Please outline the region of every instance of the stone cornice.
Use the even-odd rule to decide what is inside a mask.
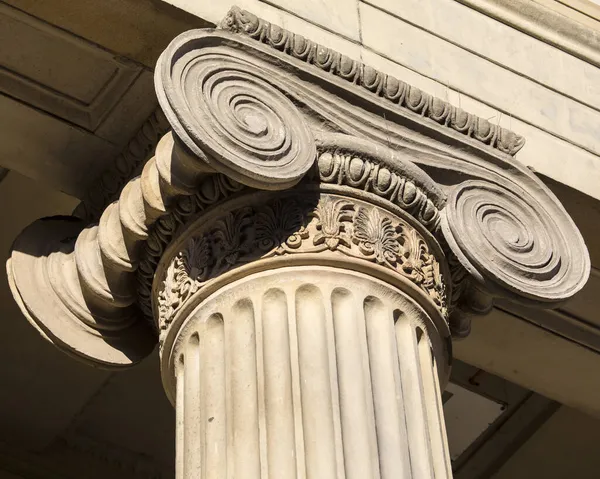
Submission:
[[[525,138],[495,124],[469,113],[404,82],[324,46],[263,20],[244,10],[234,7],[220,25],[225,30],[245,35],[284,53],[361,87],[395,104],[400,108],[406,109],[470,137],[510,155],[514,155],[524,146]]]
[[[455,108],[401,82],[234,8],[223,24],[236,32],[210,29],[189,31],[176,38],[160,57],[155,74],[157,97],[172,131],[164,135],[139,176],[128,181],[113,202],[104,209],[97,225],[66,218],[42,219],[26,229],[16,241],[7,267],[11,288],[25,315],[47,338],[69,353],[105,367],[124,367],[136,362],[149,353],[156,340],[143,320],[139,307],[156,322],[157,285],[152,286],[159,263],[181,230],[209,210],[225,213],[230,197],[265,189],[282,196],[281,189],[298,191],[308,184],[322,190],[320,194],[342,194],[372,204],[413,225],[436,251],[436,261],[449,262],[450,308],[457,312],[486,312],[497,296],[535,306],[551,306],[569,298],[583,286],[589,273],[589,258],[580,233],[558,201],[540,180],[511,156],[523,142],[518,136]],[[127,173],[153,148],[151,144],[160,127],[159,114],[149,132],[142,128],[131,151],[135,159],[117,167],[116,190]],[[414,290],[433,306],[440,288]],[[344,252],[356,256],[361,247],[359,239]],[[116,195],[112,190],[100,196],[99,204]],[[398,270],[395,280],[411,284]],[[347,229],[358,227],[354,216]],[[438,301],[443,316],[447,307]],[[313,230],[313,243],[320,241]]]
[[[600,67],[600,32],[543,4],[529,0],[456,0],[466,5],[523,32],[596,66]]]

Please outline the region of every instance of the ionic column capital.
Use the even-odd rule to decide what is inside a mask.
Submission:
[[[239,271],[275,267],[280,260],[344,263],[344,269],[364,270],[393,284],[411,284],[416,300],[432,306],[458,335],[468,330],[468,314],[487,312],[497,296],[532,305],[551,306],[574,295],[586,281],[591,264],[581,235],[558,201],[533,173],[512,158],[524,143],[524,138],[337,52],[234,8],[219,29],[195,30],[177,37],[161,56],[155,74],[156,94],[172,130],[162,137],[138,178],[119,178],[116,184],[127,181],[116,202],[106,205],[97,225],[66,218],[47,219],[31,226],[16,240],[8,267],[12,290],[25,315],[47,338],[70,354],[104,367],[125,367],[148,355],[175,308],[164,298],[173,296],[162,286],[190,262],[188,297],[211,285],[235,279]],[[227,254],[223,246],[242,230],[255,243],[236,253]],[[278,233],[267,240],[259,238],[271,220]],[[209,267],[197,269],[206,255]]]

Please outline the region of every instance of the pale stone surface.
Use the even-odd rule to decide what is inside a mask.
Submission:
[[[598,155],[575,145],[568,130],[559,132],[559,137],[542,129],[544,121],[548,124],[548,119],[543,114],[539,123],[530,119],[521,121],[513,110],[517,91],[511,86],[495,102],[490,95],[482,95],[479,86],[466,88],[464,84],[457,91],[448,87],[449,77],[441,77],[436,81],[418,72],[409,70],[398,64],[411,65],[415,57],[422,56],[423,42],[416,42],[409,52],[409,58],[405,61],[397,57],[398,51],[387,49],[393,62],[372,51],[361,49],[359,45],[322,29],[300,18],[268,5],[251,0],[246,0],[240,4],[269,20],[332,47],[341,52],[391,73],[442,98],[447,90],[448,100],[454,104],[465,108],[524,135],[527,139],[527,144],[518,157],[521,162],[550,177],[599,199],[600,169]],[[171,0],[174,5],[214,22],[218,22],[229,8],[223,3],[205,2],[195,3],[178,0]],[[365,30],[368,26],[363,24],[364,34],[379,35],[386,22],[399,22],[388,15],[391,19],[372,23],[372,30]],[[594,120],[585,126],[589,135],[586,140],[593,149],[598,147],[594,126],[598,124],[598,120]],[[564,107],[566,99],[548,90],[544,93],[557,99],[557,105]],[[492,94],[503,86],[495,76],[490,84]],[[383,42],[389,45],[389,39],[403,41],[397,31],[393,31]],[[517,105],[524,109],[530,101],[530,97],[522,96]],[[585,111],[576,106],[567,113],[575,119],[578,112]],[[505,70],[509,85],[513,83],[515,75]],[[464,76],[472,71],[470,62],[463,70]],[[535,91],[544,91],[543,87],[532,84]],[[498,70],[503,71],[499,66],[480,60]],[[470,53],[462,50],[464,56],[473,57]],[[564,76],[561,69],[556,74],[560,77]],[[585,88],[597,88],[589,83]],[[565,114],[560,122],[565,125]],[[589,72],[590,67],[586,65],[585,71]],[[572,125],[578,131],[580,126]],[[456,50],[461,48],[448,45]],[[362,5],[365,9],[373,7]],[[570,73],[566,70],[567,79]],[[529,80],[521,79],[523,83]]]
[[[600,42],[600,19],[597,14],[595,19],[589,15],[590,8],[595,8],[586,0],[572,0],[568,2],[564,2],[557,0],[538,0],[534,2],[527,0],[457,0],[462,3],[545,42],[593,64],[600,67],[600,53],[598,49]],[[583,7],[587,14],[570,7],[574,2]]]
[[[299,17],[352,40],[360,41],[359,24],[359,0],[338,0],[334,1],[322,0],[304,0],[300,2],[292,0],[276,0],[271,3],[285,11],[291,12]]]
[[[600,161],[598,156],[574,145],[566,139],[561,139],[517,118],[512,117],[510,111],[502,112],[450,87],[407,68],[381,56],[363,47],[360,58],[366,63],[404,80],[450,102],[504,127],[522,133],[527,140],[525,146],[517,155],[518,161],[555,180],[578,190],[596,199],[600,199]]]
[[[175,347],[163,352],[163,372],[168,393],[173,397],[177,412],[177,478],[191,478],[210,473],[218,477],[248,475],[255,478],[308,476],[333,479],[342,474],[349,478],[384,477],[451,478],[451,471],[443,421],[437,367],[445,376],[445,367],[434,365],[446,360],[441,350],[431,349],[430,335],[435,334],[424,312],[408,296],[368,276],[336,269],[311,266],[290,267],[250,276],[229,285],[208,297],[186,318],[179,330],[171,330],[167,342]]]
[[[355,41],[360,41],[358,0],[337,0],[333,1],[317,0],[308,0],[300,2],[296,2],[289,0],[278,0],[268,3],[255,0],[239,0],[234,3],[228,2],[197,2],[190,0],[166,0],[166,2],[216,24],[222,20],[233,5],[246,9],[261,17],[287,28],[293,29],[292,25],[286,24],[287,19],[294,23],[298,21],[305,24],[307,29],[311,29],[310,23],[315,24],[325,29]],[[295,29],[311,38],[318,40],[307,31]]]
[[[324,13],[325,9],[338,9],[336,2],[319,2],[320,7],[312,10],[311,15],[317,15],[326,20],[324,28],[318,26],[311,22],[309,17],[293,15],[273,5],[255,0],[242,0],[234,2],[197,2],[186,0],[166,0],[166,2],[209,21],[218,24],[226,15],[230,8],[234,5],[250,11],[256,15],[289,30],[299,32],[307,38],[328,46],[340,52],[358,59],[360,50],[359,44],[339,35],[335,30],[329,27],[329,17]],[[353,11],[359,12],[357,2],[353,2]]]
[[[515,383],[531,389],[550,398],[600,418],[600,380],[597,372],[600,365],[600,356],[590,349],[584,348],[557,335],[521,319],[498,310],[494,310],[485,318],[473,322],[470,336],[466,340],[454,342],[454,353],[456,358],[495,374]]]
[[[600,112],[552,91],[469,52],[372,7],[361,3],[362,42],[366,46],[387,57],[436,80],[468,94],[505,112],[509,112],[515,117],[532,124],[597,154],[600,153],[597,131],[597,126],[600,122]]]
[[[453,0],[404,0],[400,2],[392,0],[370,0],[368,3],[397,17],[418,26],[435,36],[443,39],[515,72],[534,80],[545,86],[597,109],[600,108],[600,69],[584,61],[495,20]],[[478,74],[470,68],[464,75]]]

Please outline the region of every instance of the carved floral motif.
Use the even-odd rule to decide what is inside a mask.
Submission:
[[[309,234],[304,225],[305,217],[304,211],[297,202],[291,201],[284,201],[277,199],[271,204],[258,209],[256,216],[256,225],[255,227],[256,243],[259,249],[265,251],[273,250],[273,254],[282,254],[288,251],[299,248],[303,240],[308,238]]]
[[[226,271],[261,258],[292,254],[331,252],[379,264],[410,280],[428,294],[443,315],[447,315],[445,285],[438,262],[430,252],[424,239],[416,229],[380,208],[336,196],[323,194],[316,206],[307,198],[300,196],[274,199],[257,207],[247,206],[228,213],[204,230],[201,236],[192,238],[173,259],[167,268],[158,297],[159,327],[164,332],[181,306],[208,281]]]
[[[346,223],[352,220],[354,208],[353,204],[345,200],[333,200],[327,196],[319,203],[313,215],[317,218],[316,229],[318,230],[313,239],[313,244],[318,245],[325,244],[329,250],[334,250],[340,245],[350,247],[351,245],[350,233]]]
[[[385,264],[391,267],[395,266],[399,257],[400,245],[398,238],[398,229],[400,228],[398,224],[394,224],[390,218],[382,216],[377,208],[368,209],[364,207],[359,207],[354,220],[353,241],[357,244],[360,251],[367,259],[373,259],[380,264]]]
[[[199,238],[192,238],[185,249],[176,256],[167,269],[165,281],[165,286],[159,295],[159,313],[162,317],[170,319],[184,302],[199,289],[199,285],[207,279],[210,256],[210,252],[207,238],[203,237]]]
[[[426,258],[427,247],[425,242],[421,236],[413,229],[408,229],[401,235],[402,243],[400,247],[402,259],[401,266],[402,270],[411,277],[411,278],[415,283],[420,284],[424,281],[425,275],[423,270],[424,266],[424,258]]]
[[[226,270],[230,267],[238,263],[249,251],[245,236],[246,227],[252,223],[252,208],[243,208],[226,215],[218,220],[212,236],[215,244],[215,255],[218,259],[216,264],[218,270]]]

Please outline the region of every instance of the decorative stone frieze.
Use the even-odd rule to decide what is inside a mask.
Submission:
[[[523,137],[467,112],[395,78],[297,34],[288,31],[257,17],[249,12],[233,7],[221,24],[221,28],[229,31],[246,35],[269,46],[372,92],[395,104],[457,131],[514,156],[523,146],[525,141]]]
[[[284,195],[251,194],[242,196],[221,205],[216,216],[210,213],[202,214],[179,234],[179,238],[169,250],[163,252],[161,261],[163,265],[154,275],[155,295],[159,330],[164,334],[177,313],[193,295],[210,285],[211,280],[242,266],[258,269],[274,268],[296,262],[304,263],[308,261],[318,264],[336,264],[345,268],[365,271],[372,264],[378,267],[371,272],[374,276],[387,276],[392,281],[401,276],[420,289],[439,311],[442,317],[447,318],[446,291],[449,274],[439,262],[444,256],[435,240],[393,213],[365,201],[346,196],[321,193],[299,187]]]
[[[343,469],[349,477],[451,477],[439,396],[450,367],[451,334],[466,335],[472,315],[489,312],[496,297],[547,308],[571,297],[586,283],[590,265],[586,247],[572,220],[542,181],[512,157],[525,142],[522,137],[465,112],[378,71],[234,8],[219,29],[194,30],[178,36],[160,57],[155,74],[157,97],[171,130],[163,135],[141,172],[118,191],[125,177],[154,146],[151,139],[161,128],[158,122],[147,131],[142,129],[119,162],[114,184],[106,180],[78,216],[93,219],[100,204],[112,198],[95,225],[77,217],[40,219],[17,237],[7,268],[12,291],[25,316],[49,340],[69,354],[98,366],[120,368],[142,360],[159,342],[165,388],[177,410],[177,478],[197,477],[203,471],[240,476],[242,464],[256,477],[335,476]]]

